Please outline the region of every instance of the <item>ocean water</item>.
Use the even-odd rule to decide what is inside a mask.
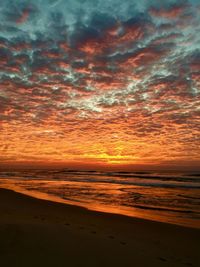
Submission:
[[[29,170],[10,172],[0,172],[0,187],[10,189],[30,195],[39,198],[51,200],[85,207],[94,210],[125,215],[135,217],[181,225],[198,228],[200,228],[200,173],[167,173],[145,172],[109,172],[83,171],[69,170],[65,169],[63,170]]]

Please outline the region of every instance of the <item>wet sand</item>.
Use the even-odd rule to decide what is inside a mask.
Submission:
[[[200,266],[200,255],[199,251],[200,243],[200,230],[162,223],[123,216],[92,211],[83,208],[37,199],[5,189],[0,189],[0,266],[5,267],[12,267],[35,266],[42,267],[51,266],[60,267],[65,266],[74,267],[79,266],[83,267],[114,266],[168,266],[172,267],[187,266]]]

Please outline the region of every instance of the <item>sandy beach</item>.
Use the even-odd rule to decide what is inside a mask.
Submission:
[[[199,266],[200,262],[199,248],[200,246],[200,230],[162,223],[150,221],[113,214],[109,214],[91,211],[83,208],[37,199],[5,189],[0,189],[0,264],[2,267],[45,266],[68,266],[72,267],[79,266],[95,267],[102,266],[177,266]]]

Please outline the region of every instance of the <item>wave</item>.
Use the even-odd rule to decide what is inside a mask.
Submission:
[[[154,207],[150,206],[138,205],[134,205],[134,207],[147,210],[151,210],[164,211],[179,213],[192,213],[197,214],[197,212],[196,211],[188,210],[173,209],[162,207]]]
[[[116,184],[122,185],[139,186],[151,187],[174,188],[181,188],[200,189],[200,178],[197,176],[190,176],[182,173],[176,174],[165,174],[149,172],[112,172],[90,171],[65,170],[43,170],[7,172],[1,172],[0,175],[1,178],[21,180],[46,180],[53,181],[51,180],[60,181],[78,182]]]

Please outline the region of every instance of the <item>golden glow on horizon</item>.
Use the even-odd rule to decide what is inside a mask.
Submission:
[[[47,163],[50,162],[76,162],[112,165],[129,164],[151,164],[164,164],[167,162],[172,162],[177,159],[186,162],[188,161],[187,145],[184,153],[178,150],[185,148],[180,146],[178,140],[172,137],[175,136],[176,128],[171,129],[173,136],[170,133],[166,134],[155,135],[150,133],[142,136],[138,136],[136,131],[134,135],[134,129],[131,137],[126,131],[126,124],[130,123],[130,118],[127,122],[119,121],[115,124],[104,125],[104,131],[102,134],[100,121],[81,121],[81,124],[75,127],[68,124],[58,125],[48,123],[41,126],[8,124],[7,123],[5,132],[10,134],[1,136],[0,142],[4,143],[4,158],[0,157],[2,162],[38,162],[42,161]],[[199,156],[195,150],[189,154],[193,154],[193,158],[198,160]],[[85,132],[82,131],[82,127],[85,128]]]

